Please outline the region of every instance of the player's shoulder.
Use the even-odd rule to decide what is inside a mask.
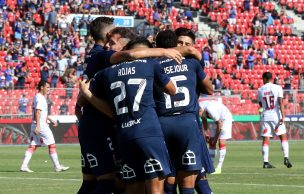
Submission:
[[[186,63],[191,63],[196,65],[201,63],[200,62],[200,61],[195,58],[191,57],[185,57],[184,60]]]

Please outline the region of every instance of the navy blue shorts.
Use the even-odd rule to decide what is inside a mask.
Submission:
[[[201,176],[203,176],[207,173],[209,174],[214,172],[215,170],[213,164],[213,163],[210,157],[209,152],[206,141],[201,131],[200,132],[199,130],[198,135],[200,138],[202,154],[202,159],[203,167],[201,171]]]
[[[169,153],[171,159],[175,170],[196,171],[200,171],[202,168],[202,162],[201,157],[202,153],[201,148],[201,138],[197,135],[199,130],[197,120],[195,114],[187,113],[186,114],[164,117],[159,118]]]
[[[120,169],[115,150],[114,133],[115,130],[113,126],[105,126],[97,125],[93,122],[89,123],[90,122],[80,122],[78,129],[78,135],[80,144],[81,152],[82,172],[85,174],[91,174],[96,176],[100,176],[112,172],[116,172]]]
[[[124,142],[119,143],[119,149],[122,160],[121,176],[124,181],[129,182],[136,182],[140,181],[149,180],[158,177],[164,177],[171,173],[171,167],[168,152],[163,137],[146,137],[144,138],[139,138],[132,140]]]

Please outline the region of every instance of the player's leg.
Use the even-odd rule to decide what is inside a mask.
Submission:
[[[157,178],[150,179],[145,181],[146,187],[146,193],[149,194],[163,194],[164,192],[164,180],[165,180],[164,178],[156,177]]]
[[[209,149],[209,154],[212,161],[214,163],[215,158],[217,154],[216,145],[216,141],[212,141],[212,140],[214,137],[216,132],[216,128],[213,126],[210,130],[210,134]]]
[[[269,153],[270,137],[272,137],[272,128],[274,128],[275,127],[273,123],[267,121],[263,121],[265,122],[262,122],[262,128],[261,126],[262,131],[261,132],[261,136],[263,137],[262,148],[263,166],[263,168],[274,168],[274,166],[269,163]]]
[[[97,184],[96,177],[94,175],[90,174],[84,174],[83,172],[83,181],[81,186],[77,193],[78,194],[86,194],[91,193],[95,189]]]
[[[33,171],[29,169],[28,165],[32,156],[32,155],[35,151],[37,148],[37,146],[35,145],[29,145],[28,149],[25,152],[24,158],[21,166],[20,171],[25,172],[33,172]]]
[[[195,189],[198,194],[212,194],[212,191],[210,187],[207,179],[206,174],[205,172],[201,173],[200,174],[197,178],[195,182]]]
[[[198,173],[198,171],[185,171],[181,170],[179,171],[178,171],[177,175],[179,190],[180,194],[194,194],[195,181],[197,177]]]
[[[164,193],[167,194],[177,194],[177,185],[175,176],[170,176],[166,178],[164,185]]]
[[[286,127],[284,123],[280,124],[279,122],[279,124],[276,130],[275,129],[275,134],[280,137],[281,142],[281,146],[284,157],[284,164],[287,168],[291,168],[292,166],[292,165],[289,160],[289,146],[287,134]]]
[[[30,136],[31,141],[28,148],[25,152],[24,158],[21,166],[20,171],[25,172],[33,172],[33,171],[29,169],[28,165],[33,154],[37,148],[37,145],[40,145],[39,137],[34,132],[34,128],[35,130],[36,125],[32,125],[31,127],[31,131]]]
[[[145,193],[145,181],[139,181],[141,182],[129,183],[126,185],[126,189],[124,193],[125,194],[141,194]]]
[[[93,192],[90,193],[92,194],[110,194],[114,192],[115,192],[115,185],[116,187],[115,180],[115,173],[113,172],[111,173],[109,173],[101,175],[97,177],[97,182],[96,187]]]
[[[221,173],[221,169],[226,155],[226,139],[219,139],[219,154],[218,163],[214,174],[219,174]]]

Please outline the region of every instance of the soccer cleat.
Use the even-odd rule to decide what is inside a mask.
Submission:
[[[291,168],[292,166],[292,165],[289,160],[288,158],[284,158],[284,164],[287,168]]]
[[[60,167],[55,167],[55,171],[58,172],[62,172],[67,170],[71,167],[66,166],[68,167],[66,167],[62,165],[58,166]]]
[[[20,168],[20,172],[26,172],[30,173],[35,172],[31,170],[26,166],[27,167],[22,167]]]
[[[211,174],[221,174],[221,168],[218,168],[218,167],[214,170],[216,171]]]
[[[267,162],[266,161],[263,165],[263,168],[276,168],[274,166]]]

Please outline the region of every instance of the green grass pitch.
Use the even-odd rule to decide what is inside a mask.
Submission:
[[[292,169],[287,169],[283,164],[283,158],[279,141],[272,141],[270,145],[270,162],[277,168],[273,169],[262,169],[261,142],[228,142],[227,147],[227,153],[221,175],[208,175],[210,184],[215,194],[304,194],[304,141],[290,141],[290,159],[293,165]],[[53,172],[52,164],[48,155],[47,148],[39,148],[33,156],[30,165],[31,169],[35,171],[34,173],[23,173],[19,172],[20,165],[23,158],[24,152],[27,146],[0,146],[0,194],[75,194],[81,184],[80,152],[79,145],[58,145],[58,152],[61,163],[72,168],[68,171],[59,173]]]

